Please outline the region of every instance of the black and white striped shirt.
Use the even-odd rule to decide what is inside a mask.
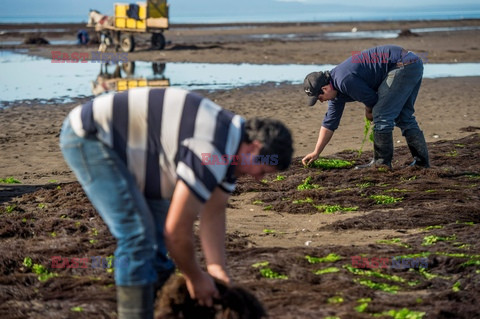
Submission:
[[[244,128],[244,119],[222,108],[210,100],[192,92],[172,87],[164,89],[146,87],[133,89],[119,93],[100,96],[89,102],[75,108],[69,115],[71,125],[76,134],[83,137],[94,134],[101,141],[116,151],[135,178],[139,187],[147,198],[171,198],[178,179],[182,179],[203,203],[209,199],[213,190],[219,185],[225,192],[233,192],[236,179],[233,174],[235,165],[202,165],[202,153],[214,154],[218,156],[227,155],[235,155],[241,142]]]

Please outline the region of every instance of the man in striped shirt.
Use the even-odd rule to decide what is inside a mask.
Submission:
[[[210,276],[229,282],[225,259],[225,211],[229,194],[233,191],[237,177],[246,174],[261,179],[265,173],[288,169],[293,153],[291,133],[281,122],[268,119],[245,119],[226,110],[198,94],[177,88],[158,89],[148,88],[137,88],[125,92],[101,96],[72,110],[64,123],[60,137],[60,145],[66,161],[74,172],[87,195],[117,240],[116,259],[128,260],[127,266],[115,268],[119,318],[151,318],[153,314],[154,290],[160,288],[175,268],[166,251],[186,278],[190,295],[202,305],[211,306],[212,300],[218,293]],[[198,215],[200,220],[199,234],[207,266],[207,272],[202,271],[195,257],[193,226]]]

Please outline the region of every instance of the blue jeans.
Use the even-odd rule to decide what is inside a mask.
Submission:
[[[420,129],[414,115],[414,105],[421,85],[423,73],[423,62],[420,60],[414,63],[402,67],[391,70],[378,89],[378,100],[373,109],[373,116],[374,130],[381,133],[391,133],[396,125],[401,129],[403,135],[410,129]]]
[[[100,141],[94,136],[80,137],[75,134],[67,117],[63,125],[60,136],[60,146],[65,159],[80,183],[89,199],[100,215],[117,241],[117,248],[115,252],[115,260],[125,261],[115,267],[115,283],[120,286],[133,286],[153,284],[157,281],[157,276],[173,270],[173,262],[168,258],[163,235],[164,226],[170,202],[166,200],[147,200],[137,186],[136,182],[124,163],[112,149]]]

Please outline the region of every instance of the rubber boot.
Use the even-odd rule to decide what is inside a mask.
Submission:
[[[374,160],[373,157],[369,163],[355,166],[355,169],[362,169],[371,167],[375,165],[375,159]]]
[[[405,132],[405,136],[407,144],[412,155],[415,160],[409,165],[414,167],[414,165],[426,168],[430,167],[428,150],[426,142],[424,136],[423,131],[415,129],[413,130],[409,130]]]
[[[119,319],[153,319],[154,307],[154,290],[153,285],[148,285],[144,286],[117,286],[117,310]]]
[[[374,155],[375,165],[385,165],[392,169],[391,163],[393,156],[393,136],[392,132],[382,132],[374,131]]]

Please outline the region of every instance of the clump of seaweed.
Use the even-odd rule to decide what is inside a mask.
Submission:
[[[339,159],[335,159],[319,158],[311,163],[311,164],[307,166],[312,168],[329,169],[334,169],[349,168],[353,166],[355,162],[351,161],[343,160]]]
[[[261,262],[253,264],[252,267],[257,268],[259,268],[260,273],[264,278],[271,279],[288,279],[288,276],[281,274],[278,273],[274,271],[269,267],[268,268],[269,264],[268,260],[263,262]]]
[[[303,183],[297,186],[297,190],[303,190],[316,189],[320,188],[320,186],[316,184],[313,184],[311,183],[312,177],[310,176],[303,181]]]

